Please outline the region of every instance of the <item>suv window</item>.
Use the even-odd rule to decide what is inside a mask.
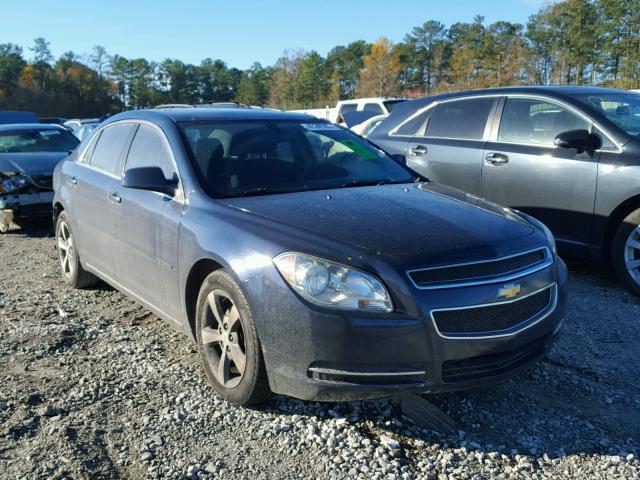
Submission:
[[[513,98],[508,98],[505,103],[498,135],[498,141],[530,144],[548,146],[553,146],[556,135],[565,131],[579,129],[590,129],[590,123],[560,105],[539,99]]]
[[[381,113],[379,114],[385,113],[381,106],[379,104],[375,103],[366,103],[363,107],[363,111],[367,111]]]
[[[120,160],[123,149],[129,138],[133,125],[128,123],[116,124],[103,129],[92,154],[90,161],[91,165],[99,168],[113,175],[119,175],[120,171]]]
[[[126,166],[127,169],[155,166],[160,167],[168,180],[177,179],[175,166],[168,147],[162,135],[153,128],[147,125],[141,125],[138,129],[133,140],[127,157]]]
[[[357,103],[349,103],[341,105],[339,112],[339,114],[342,114],[347,112],[356,111],[357,109]]]
[[[426,137],[438,137],[464,139],[473,139],[478,140],[482,139],[489,114],[495,98],[475,98],[456,101],[445,102],[437,106],[430,118],[426,132]]]

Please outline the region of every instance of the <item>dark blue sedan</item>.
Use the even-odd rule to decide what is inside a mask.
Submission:
[[[433,392],[477,386],[507,377],[544,355],[558,333],[566,303],[567,269],[556,255],[554,238],[545,226],[531,217],[424,179],[365,140],[340,127],[308,116],[262,110],[198,109],[132,111],[114,116],[102,125],[54,172],[54,211],[58,251],[64,282],[75,288],[87,287],[103,279],[197,341],[204,367],[214,389],[234,404],[261,402],[273,392],[305,399],[338,400],[372,398],[407,391]]]

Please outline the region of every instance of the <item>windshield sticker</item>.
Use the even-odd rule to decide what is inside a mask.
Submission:
[[[303,128],[307,129],[308,130],[341,130],[340,127],[330,123],[314,123],[310,124],[301,124]]]
[[[339,140],[339,142],[347,147],[360,157],[364,159],[375,159],[379,157],[376,152],[359,143],[358,141],[347,139]]]
[[[55,135],[60,135],[61,133],[60,131],[56,130],[46,130],[44,131],[39,131],[40,135],[46,136]]]

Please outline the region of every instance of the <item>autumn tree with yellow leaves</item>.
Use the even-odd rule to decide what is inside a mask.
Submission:
[[[360,72],[358,94],[362,97],[372,97],[393,96],[399,94],[401,89],[399,82],[399,75],[402,69],[398,52],[394,49],[394,44],[385,37],[381,37],[371,46],[371,53],[367,55],[363,58],[364,67]]]

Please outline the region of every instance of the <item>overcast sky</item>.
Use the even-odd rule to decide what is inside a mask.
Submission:
[[[255,61],[270,65],[287,49],[318,50],[323,56],[334,46],[361,39],[372,42],[382,35],[399,42],[413,27],[433,18],[446,24],[471,21],[474,15],[484,15],[487,22],[502,20],[525,23],[530,15],[537,12],[548,0],[473,1],[469,0],[320,0],[313,1],[275,0],[178,1],[146,0],[132,1],[116,0],[84,2],[53,2],[49,0],[31,0],[27,2],[13,1],[3,2],[0,33],[0,43],[12,42],[24,46],[27,58],[32,54],[27,50],[35,37],[41,36],[47,39],[55,56],[69,50],[81,55],[88,54],[96,43],[105,46],[109,53],[160,61],[168,57],[196,64],[207,57],[223,59],[230,66],[245,69]]]

